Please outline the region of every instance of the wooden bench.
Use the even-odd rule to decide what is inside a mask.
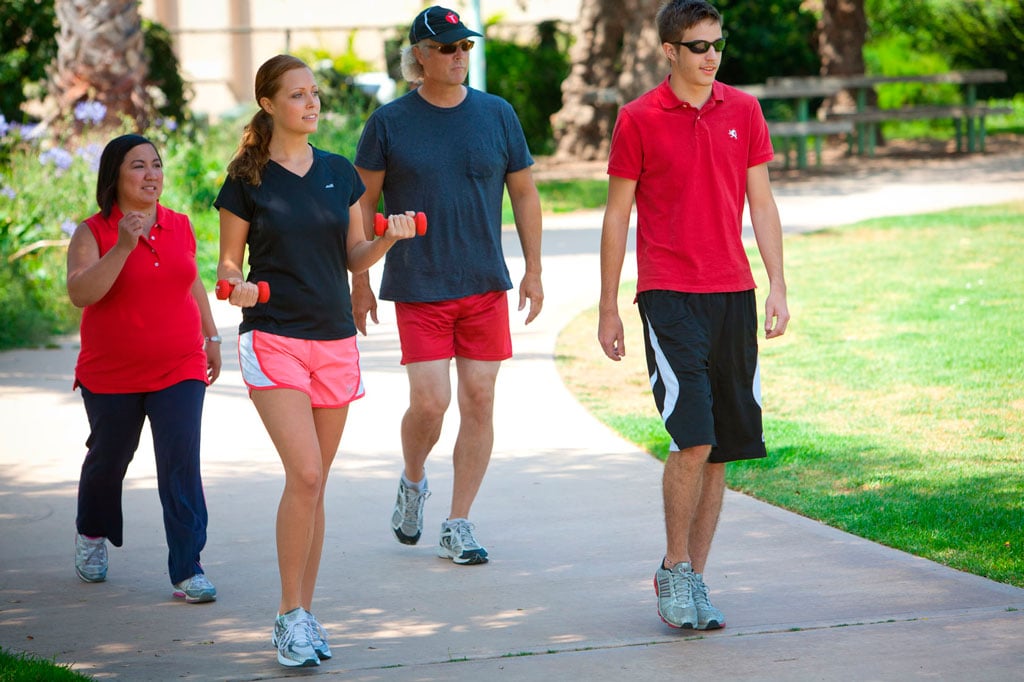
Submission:
[[[874,156],[877,125],[889,121],[952,119],[954,126],[957,153],[964,150],[964,121],[969,125],[967,151],[971,152],[975,151],[984,152],[986,133],[985,120],[987,116],[1013,113],[1013,107],[995,107],[977,104],[972,106],[962,105],[935,105],[887,109],[868,107],[861,111],[845,113],[832,113],[828,118],[837,122],[842,121],[855,125],[863,130],[864,142],[869,156]]]
[[[854,130],[854,122],[847,120],[831,120],[827,121],[807,120],[805,121],[768,121],[768,126],[771,137],[780,141],[780,145],[784,158],[785,168],[789,169],[791,165],[790,155],[793,150],[797,151],[798,160],[798,166],[802,169],[806,167],[806,158],[801,164],[799,154],[799,142],[810,139],[814,141],[816,166],[821,166],[822,158],[822,137],[839,134],[851,135]]]
[[[808,164],[808,141],[812,139],[815,147],[817,165],[821,166],[822,154],[822,137],[832,134],[852,133],[854,123],[846,121],[818,121],[810,118],[809,103],[811,99],[833,96],[843,88],[832,83],[801,79],[800,82],[775,84],[771,83],[736,86],[741,90],[762,100],[785,99],[795,100],[796,121],[768,121],[770,135],[781,142],[786,168],[790,168],[790,153],[795,146],[797,167],[804,170]]]
[[[768,78],[766,85],[777,88],[785,87],[802,88],[816,85],[855,92],[857,112],[829,114],[828,119],[850,121],[856,126],[857,153],[873,155],[877,126],[885,121],[898,120],[950,119],[954,122],[958,151],[963,150],[963,125],[966,121],[967,152],[984,151],[985,116],[1012,112],[1008,107],[989,107],[977,103],[976,88],[979,84],[1005,82],[1007,78],[1005,71],[994,69],[982,69],[932,74],[897,76],[876,76],[870,75],[807,77],[784,77]],[[933,105],[907,107],[896,109],[877,109],[867,107],[867,92],[877,86],[894,83],[955,84],[963,86],[964,104],[943,106]],[[851,150],[854,141],[851,137]]]

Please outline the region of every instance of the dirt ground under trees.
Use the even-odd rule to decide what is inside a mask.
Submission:
[[[779,153],[769,166],[773,183],[806,182],[818,177],[828,177],[867,173],[927,165],[940,167],[954,160],[976,155],[955,151],[955,142],[930,139],[904,140],[888,140],[885,145],[877,147],[874,157],[850,155],[844,140],[837,137],[829,140],[824,146],[821,166],[816,166],[813,148],[809,153],[809,168],[802,170],[794,168],[785,169],[783,157]],[[559,162],[549,157],[537,157],[533,175],[537,181],[573,179],[606,179],[607,161]],[[1007,155],[1024,150],[1024,135],[1000,134],[987,137],[985,155]]]

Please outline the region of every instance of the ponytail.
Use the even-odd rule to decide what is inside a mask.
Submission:
[[[230,177],[244,181],[252,185],[257,186],[261,185],[263,172],[270,159],[269,147],[273,130],[273,119],[266,111],[260,108],[245,127],[238,147],[232,160],[228,165],[227,172]]]

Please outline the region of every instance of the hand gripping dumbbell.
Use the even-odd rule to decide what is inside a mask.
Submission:
[[[387,219],[382,213],[376,213],[374,221],[374,232],[378,237],[383,235],[387,229]],[[417,235],[422,236],[427,232],[427,218],[423,212],[416,212],[414,219]]]
[[[216,297],[220,300],[224,300],[228,299],[235,286],[226,280],[219,280],[215,287]],[[265,303],[269,300],[270,294],[270,290],[269,283],[262,281],[256,283],[258,290],[258,302]]]

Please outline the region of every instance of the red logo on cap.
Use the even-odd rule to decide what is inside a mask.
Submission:
[[[453,24],[459,24],[459,19],[458,15],[453,12],[449,11],[445,18],[448,23]]]

